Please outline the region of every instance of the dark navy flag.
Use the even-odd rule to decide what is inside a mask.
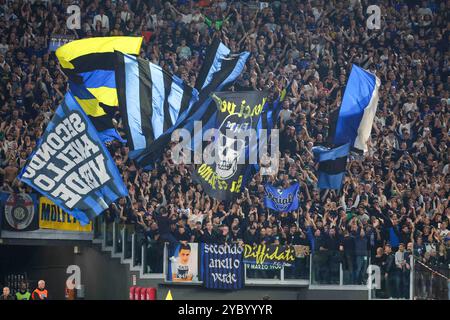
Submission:
[[[215,289],[225,289],[232,290],[244,288],[244,273],[243,252],[243,248],[236,244],[232,245],[212,244],[201,243],[201,261],[200,276],[203,280],[203,284],[206,288]]]
[[[266,184],[265,189],[266,194],[265,199],[265,206],[273,210],[281,212],[288,212],[293,211],[298,209],[299,205],[298,193],[299,191],[299,183],[296,183],[285,189],[281,188],[277,188],[269,184]]]
[[[317,146],[312,149],[316,160],[319,164],[318,171],[318,185],[319,189],[335,189],[340,190],[346,169],[347,160],[350,150],[350,142],[343,145],[332,149],[321,146]]]
[[[20,180],[24,182],[51,200],[62,209],[76,218],[84,225],[101,213],[115,200],[128,194],[126,187],[111,156],[101,140],[94,126],[75,99],[73,95],[69,92],[62,103],[57,109],[53,118],[48,125],[44,134],[20,174]]]
[[[216,199],[228,201],[239,195],[244,189],[252,174],[253,164],[257,157],[251,157],[251,146],[258,142],[254,135],[256,126],[261,116],[262,110],[266,102],[267,92],[261,91],[248,91],[244,92],[217,92],[213,94],[215,100],[217,104],[215,124],[216,133],[213,138],[211,144],[205,146],[202,153],[205,155],[213,150],[214,157],[214,161],[210,163],[204,159],[202,164],[196,166],[192,174],[193,180],[201,184],[205,193]]]
[[[332,119],[330,127],[335,127],[335,132],[331,132],[333,145],[341,145],[350,142],[352,147],[365,152],[367,151],[367,142],[370,136],[379,98],[378,91],[380,84],[380,80],[373,74],[355,65],[353,65],[345,90],[339,112],[334,115],[338,118]]]

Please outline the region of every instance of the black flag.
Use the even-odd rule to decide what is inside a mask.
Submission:
[[[250,91],[248,92],[215,92],[212,96],[217,105],[218,111],[216,117],[215,133],[210,142],[203,150],[203,163],[195,167],[193,174],[194,179],[201,184],[206,193],[212,197],[221,200],[230,200],[241,193],[252,174],[252,166],[257,159],[254,154],[250,156],[249,146],[257,143],[256,128],[264,106],[266,102],[267,92]],[[215,161],[208,161],[204,157],[209,155]]]

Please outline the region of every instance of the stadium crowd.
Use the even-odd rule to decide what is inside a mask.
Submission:
[[[47,51],[51,34],[85,37],[115,35],[144,36],[141,55],[193,85],[207,47],[214,37],[218,37],[236,53],[247,49],[252,53],[245,70],[233,89],[269,90],[274,96],[288,83],[292,84],[280,114],[280,153],[278,173],[272,176],[256,175],[239,198],[229,203],[219,202],[202,192],[201,186],[191,181],[189,165],[174,165],[169,148],[151,172],[139,169],[128,156],[128,147],[118,142],[110,143],[109,148],[129,190],[129,198],[122,198],[104,214],[106,220],[135,225],[143,241],[288,244],[308,246],[313,254],[314,275],[318,283],[338,283],[339,263],[343,266],[347,284],[363,284],[368,261],[380,266],[385,284],[381,296],[409,298],[409,256],[414,255],[428,267],[448,272],[450,253],[449,97],[449,71],[450,1],[378,1],[381,11],[381,29],[370,30],[366,26],[368,1],[272,1],[265,9],[248,1],[139,1],[74,1],[81,9],[81,30],[66,29],[66,8],[72,1],[12,1],[0,0],[0,175],[2,192],[32,192],[16,178],[67,89],[66,77],[60,70],[54,53]],[[381,81],[380,98],[367,154],[351,157],[341,192],[318,190],[312,147],[326,142],[331,113],[339,107],[352,64],[356,64],[377,74]],[[301,183],[301,209],[290,213],[278,213],[264,209],[264,184],[268,182],[285,187],[295,180]],[[418,277],[419,298],[427,296],[428,282],[440,277]],[[445,281],[436,281],[435,298],[448,290]],[[121,131],[121,119],[117,116],[114,122]]]

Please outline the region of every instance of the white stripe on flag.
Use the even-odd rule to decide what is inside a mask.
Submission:
[[[150,69],[152,85],[152,117],[151,121],[154,134],[154,139],[158,138],[163,132],[164,116],[164,112],[165,90],[163,72],[160,66],[150,63]]]
[[[375,87],[368,105],[364,110],[363,116],[359,125],[357,133],[358,133],[355,140],[354,147],[365,152],[368,152],[367,144],[372,128],[376,112],[379,99],[378,89],[379,89],[381,83],[379,78],[374,75],[376,82]]]

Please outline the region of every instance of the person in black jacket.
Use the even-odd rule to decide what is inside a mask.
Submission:
[[[232,242],[232,237],[229,231],[229,227],[227,225],[223,225],[221,229],[221,233],[217,238],[217,243],[222,244],[231,244]]]
[[[384,260],[384,266],[383,270],[384,272],[383,276],[385,285],[386,298],[388,298],[392,297],[393,282],[394,278],[395,258],[393,254],[392,253],[392,249],[390,245],[386,243],[384,250],[385,259]]]
[[[172,222],[169,216],[169,214],[166,208],[161,206],[156,211],[156,215],[155,217],[157,222],[161,240],[173,244],[178,242],[178,241],[174,236],[171,231],[170,226],[171,222]]]
[[[176,239],[180,242],[184,243],[188,243],[189,242],[191,237],[190,235],[186,230],[185,226],[178,226],[177,230],[174,235]]]
[[[327,264],[328,260],[328,249],[327,245],[326,236],[322,234],[321,230],[317,229],[314,233],[314,238],[315,242],[313,258],[313,266],[315,277],[316,282],[320,284],[327,283],[328,275],[328,268]]]
[[[380,270],[380,274],[382,277],[384,274],[384,265],[386,257],[384,254],[383,248],[381,247],[377,247],[375,256],[374,256],[372,260],[372,264],[378,266]],[[384,290],[385,286],[383,286],[384,280],[383,281],[383,276],[382,279],[380,279],[380,283],[381,287],[379,288],[375,288],[375,298],[383,298],[385,297]]]
[[[217,243],[218,237],[217,233],[213,230],[213,226],[211,222],[208,222],[207,221],[205,230],[200,231],[202,235],[201,234],[200,241],[203,243],[211,244],[213,243]]]
[[[353,272],[355,263],[355,247],[354,236],[350,234],[348,230],[343,231],[344,236],[341,241],[340,250],[343,262],[344,282],[346,284],[353,284],[354,282]]]
[[[256,228],[253,226],[252,226],[244,233],[243,240],[245,244],[254,245],[256,245],[258,242],[258,237],[256,233]]]
[[[336,234],[336,230],[332,227],[329,231],[327,239],[328,254],[329,258],[328,261],[328,265],[330,276],[330,284],[339,284],[339,265],[340,261],[339,248],[339,240]]]

